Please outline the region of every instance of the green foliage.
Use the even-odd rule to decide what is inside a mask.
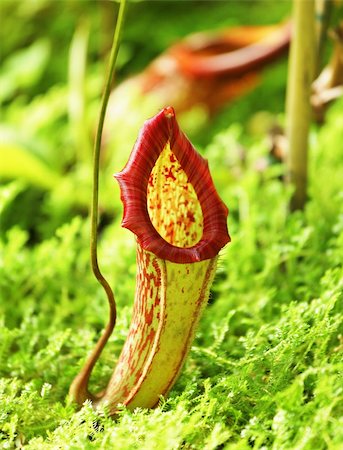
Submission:
[[[267,150],[259,140],[250,148],[246,170],[220,189],[231,205],[230,225],[233,241],[223,253],[211,303],[204,315],[195,344],[180,379],[168,398],[154,411],[122,411],[115,421],[94,413],[88,404],[78,413],[64,403],[68,385],[96,340],[106,318],[106,307],[103,295],[88,271],[87,223],[80,217],[59,229],[54,237],[30,248],[26,245],[28,234],[17,227],[8,232],[2,250],[4,257],[1,283],[3,322],[1,329],[1,404],[0,427],[3,448],[11,448],[22,443],[26,449],[87,448],[163,449],[168,448],[231,449],[260,448],[338,449],[342,442],[342,354],[343,248],[342,195],[339,181],[342,176],[342,155],[335,146],[326,152],[328,141],[341,132],[341,102],[330,113],[328,122],[319,132],[313,131],[314,149],[312,156],[311,192],[316,192],[315,185],[325,185],[320,195],[311,198],[305,212],[288,215],[286,209],[289,195],[271,166],[262,174],[255,171],[256,162]],[[134,278],[134,244],[116,222],[109,227],[102,241],[101,254],[105,272],[110,274],[111,283],[118,287],[119,325],[94,375],[95,390],[104,385],[122,345],[128,325]],[[232,142],[236,138],[229,132],[224,132],[215,142]],[[213,143],[208,149],[208,157],[217,144]],[[319,163],[325,170],[316,170]]]
[[[167,399],[154,410],[120,411],[115,420],[94,412],[88,403],[78,412],[65,401],[69,386],[100,335],[108,314],[105,297],[89,269],[89,224],[87,210],[90,194],[90,148],[103,76],[95,56],[106,32],[95,32],[103,19],[108,31],[113,25],[106,20],[109,2],[54,2],[42,0],[33,2],[6,3],[4,8],[13,14],[0,31],[9,35],[3,50],[6,61],[1,80],[6,84],[1,147],[11,164],[1,166],[0,210],[1,214],[0,270],[0,448],[33,450],[80,449],[214,449],[240,450],[251,449],[341,450],[343,443],[342,317],[343,293],[343,151],[343,100],[338,101],[328,112],[326,123],[311,133],[309,201],[305,211],[289,214],[287,207],[291,192],[282,181],[285,166],[269,162],[269,144],[264,132],[264,121],[276,121],[272,114],[283,110],[284,63],[267,72],[260,88],[219,115],[206,132],[195,136],[209,162],[218,191],[230,208],[229,225],[232,241],[222,253],[210,303],[202,318],[194,345],[180,377]],[[102,215],[99,258],[104,273],[114,287],[118,306],[118,325],[91,379],[92,392],[104,388],[126,337],[131,315],[135,276],[135,243],[130,233],[120,228],[121,209],[118,190],[110,175],[121,168],[118,161],[127,158],[123,149],[130,148],[136,135],[123,129],[123,147],[104,147],[100,200]],[[163,16],[164,4],[155,1],[147,11],[145,1],[130,4],[120,76],[128,72],[130,65],[138,69],[176,37],[187,34],[193,21],[199,29],[213,26],[218,20],[225,25],[245,22],[261,16],[260,2],[251,2],[248,16],[243,2],[219,2],[204,19],[205,2],[188,2],[195,16],[181,14],[181,3],[165,15],[166,28],[146,27],[144,20]],[[69,79],[66,50],[72,41],[85,46],[89,29],[87,77],[78,72]],[[270,5],[270,15],[265,22],[281,19],[287,11],[287,1],[278,8]],[[83,111],[70,110],[70,94],[84,105]],[[20,77],[27,57],[34,59],[36,66],[27,69],[25,78]],[[150,33],[142,54],[142,29]],[[34,27],[44,31],[34,43]],[[82,11],[91,23],[77,21]],[[143,20],[132,26],[135,11]],[[133,121],[139,115],[136,111],[126,120]],[[171,25],[179,17],[177,28]],[[24,20],[28,27],[18,27]],[[84,79],[82,86],[74,80]]]

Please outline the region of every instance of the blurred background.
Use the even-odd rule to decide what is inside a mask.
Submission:
[[[97,392],[104,388],[127,335],[135,292],[136,246],[132,233],[120,227],[122,212],[119,189],[112,175],[124,167],[143,122],[168,104],[175,107],[178,121],[198,151],[207,158],[217,190],[230,211],[228,221],[232,242],[221,251],[210,300],[199,326],[194,345],[177,386],[160,412],[130,414],[104,427],[88,409],[80,416],[64,402],[70,385],[102,331],[108,315],[107,301],[90,269],[88,212],[91,198],[93,144],[118,6],[118,2],[93,0],[1,0],[0,5],[0,99],[1,103],[0,134],[0,447],[21,448],[32,439],[27,449],[72,448],[170,448],[153,443],[178,439],[175,448],[223,448],[227,439],[229,448],[293,448],[340,449],[340,423],[342,325],[343,173],[343,97],[320,110],[319,124],[312,120],[308,169],[308,201],[303,211],[289,212],[292,188],[284,182],[285,108],[289,30],[292,2],[287,0],[169,1],[129,1],[115,79],[107,115],[101,149],[99,263],[117,299],[118,317],[116,328],[92,376],[92,391]],[[326,38],[317,73],[336,55],[336,68],[343,63],[341,39]],[[318,84],[318,103],[342,91],[343,82],[336,78],[333,92],[325,79]],[[343,0],[333,1],[330,29],[343,18]]]
[[[1,232],[3,237],[14,224],[28,231],[31,244],[53,235],[58,227],[76,215],[87,216],[91,185],[91,155],[101,96],[118,6],[112,1],[31,0],[26,2],[6,0],[1,3],[1,73],[0,78],[1,120],[0,133],[1,183]],[[196,55],[199,46],[210,52],[222,53],[262,38],[270,29],[256,28],[238,30],[231,40],[229,32],[232,27],[283,24],[289,19],[291,8],[290,1],[210,1],[170,1],[129,2],[117,67],[116,92],[111,99],[105,127],[102,152],[100,205],[102,212],[102,226],[121,215],[119,192],[111,174],[122,169],[144,121],[170,102],[175,106],[182,127],[200,152],[205,153],[209,143],[220,131],[231,129],[231,134],[224,146],[232,149],[224,154],[212,149],[211,159],[218,188],[231,180],[227,169],[235,158],[243,158],[241,146],[247,138],[236,140],[245,130],[254,135],[264,133],[275,125],[284,108],[287,65],[285,49],[263,67],[257,67],[252,75],[239,74],[234,80],[214,76],[207,78],[205,87],[196,83],[202,76],[183,74],[173,66],[173,57],[161,58],[161,54],[171,53],[191,35],[202,33],[189,41]],[[219,41],[212,42],[213,34],[220,33]],[[157,59],[156,65],[147,69]]]

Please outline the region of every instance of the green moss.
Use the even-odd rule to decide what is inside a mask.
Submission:
[[[21,73],[26,44],[44,36],[50,43],[36,75],[13,87],[15,95],[8,91],[0,134],[39,159],[57,175],[58,185],[48,182],[46,187],[30,185],[31,175],[6,183],[0,189],[0,209],[2,216],[0,250],[0,448],[34,450],[134,449],[157,450],[244,450],[252,448],[270,450],[341,450],[343,443],[343,366],[342,362],[343,248],[343,103],[341,99],[328,110],[326,124],[312,129],[309,162],[309,199],[305,211],[289,214],[287,206],[291,193],[281,180],[285,167],[281,164],[266,165],[269,159],[265,128],[284,107],[285,61],[266,72],[258,89],[222,112],[194,141],[203,144],[218,191],[230,208],[229,227],[233,242],[220,255],[218,271],[208,306],[201,321],[193,347],[182,372],[170,395],[154,410],[121,411],[115,420],[94,412],[88,403],[78,412],[66,403],[68,388],[103,329],[108,314],[105,296],[91,274],[89,264],[89,227],[87,207],[90,196],[90,176],[89,155],[82,153],[68,118],[67,50],[81,11],[90,19],[91,35],[85,97],[86,107],[84,127],[91,143],[102,81],[98,60],[101,44],[106,51],[113,27],[108,13],[111,2],[41,2],[22,2],[10,12],[1,33],[8,36],[3,55],[15,64],[15,73]],[[282,19],[289,12],[289,2],[216,2],[217,9],[196,1],[184,5],[168,2],[130,3],[126,32],[127,61],[122,63],[120,75],[140,68],[168,44],[191,31],[243,23],[268,23]],[[135,137],[125,129],[123,147],[104,148],[100,195],[101,211],[99,260],[104,273],[114,287],[118,306],[118,325],[93,373],[90,390],[99,391],[107,382],[126,337],[130,320],[135,284],[135,243],[130,233],[120,228],[121,204],[111,175],[117,167],[108,161],[119,161]],[[16,82],[7,68],[2,75],[6,82]],[[135,121],[140,114],[139,104],[127,121]],[[152,28],[151,21],[158,16],[160,23]],[[143,50],[142,37],[147,32]]]
[[[137,449],[234,449],[259,448],[288,449],[338,449],[342,442],[342,329],[343,273],[342,269],[343,237],[341,190],[342,156],[336,147],[327,148],[327,140],[340,133],[341,102],[328,115],[328,123],[312,136],[316,143],[311,158],[311,193],[324,186],[317,197],[313,193],[305,212],[288,215],[286,207],[289,193],[269,168],[263,176],[254,171],[255,161],[266,151],[261,145],[238,179],[232,179],[229,186],[219,186],[231,207],[230,225],[233,241],[223,253],[211,301],[201,322],[196,341],[180,378],[168,398],[155,411],[122,411],[116,420],[99,416],[87,404],[78,414],[64,402],[69,385],[95,341],[106,319],[106,307],[102,292],[93,281],[88,268],[88,224],[78,217],[57,231],[56,236],[31,248],[26,245],[27,234],[16,227],[8,232],[2,250],[4,261],[1,283],[3,325],[0,332],[1,384],[0,442],[3,448],[13,448],[21,442],[25,449],[101,449],[114,448]],[[134,243],[118,242],[118,223],[109,227],[101,243],[101,261],[113,284],[118,287],[119,324],[93,377],[95,390],[105,384],[124,340],[129,321],[134,281]],[[215,144],[210,145],[207,156],[215,149]]]

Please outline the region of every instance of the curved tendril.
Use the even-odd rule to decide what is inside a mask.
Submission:
[[[103,129],[108,101],[115,73],[115,66],[120,44],[120,37],[123,26],[124,17],[126,5],[126,0],[120,0],[120,5],[113,40],[109,62],[109,68],[101,103],[101,107],[99,117],[94,146],[93,159],[93,184],[91,210],[91,233],[90,242],[91,264],[92,270],[94,275],[105,291],[108,300],[109,308],[109,320],[103,333],[79,374],[74,380],[70,388],[69,392],[71,399],[81,404],[87,399],[94,399],[93,395],[89,393],[88,388],[89,379],[92,371],[105,345],[112,333],[116,322],[116,305],[113,292],[109,284],[99,269],[97,250],[98,212],[99,180],[99,164],[102,136]]]

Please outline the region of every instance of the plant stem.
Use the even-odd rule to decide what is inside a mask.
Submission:
[[[99,164],[102,136],[103,129],[107,106],[115,71],[115,65],[119,49],[120,39],[126,4],[126,0],[120,0],[120,4],[116,26],[113,39],[109,63],[109,68],[101,103],[98,125],[95,139],[93,157],[93,185],[91,209],[91,233],[90,242],[91,264],[94,275],[105,291],[108,300],[109,308],[109,320],[103,333],[79,374],[74,380],[70,388],[69,392],[71,399],[81,405],[87,399],[94,399],[93,395],[89,393],[88,388],[89,379],[93,368],[97,361],[105,345],[112,333],[116,322],[116,305],[113,292],[109,284],[101,272],[99,267],[97,254],[98,208],[99,186]]]
[[[126,4],[126,0],[121,0],[112,46],[110,57],[108,74],[102,99],[98,125],[96,133],[93,156],[93,192],[91,210],[91,261],[93,273],[104,289],[109,299],[109,303],[113,303],[113,294],[109,285],[101,273],[98,265],[97,250],[98,207],[99,181],[99,164],[102,136],[104,123],[108,101],[115,72],[115,65],[119,49],[120,37],[125,9]]]
[[[287,133],[289,149],[288,156],[288,173],[289,181],[295,186],[295,191],[291,200],[291,210],[300,209],[304,207],[306,201],[308,136],[311,117],[310,95],[311,85],[314,75],[315,54],[316,46],[314,19],[314,0],[293,0],[294,20],[294,26],[290,52],[290,56],[287,91]]]

